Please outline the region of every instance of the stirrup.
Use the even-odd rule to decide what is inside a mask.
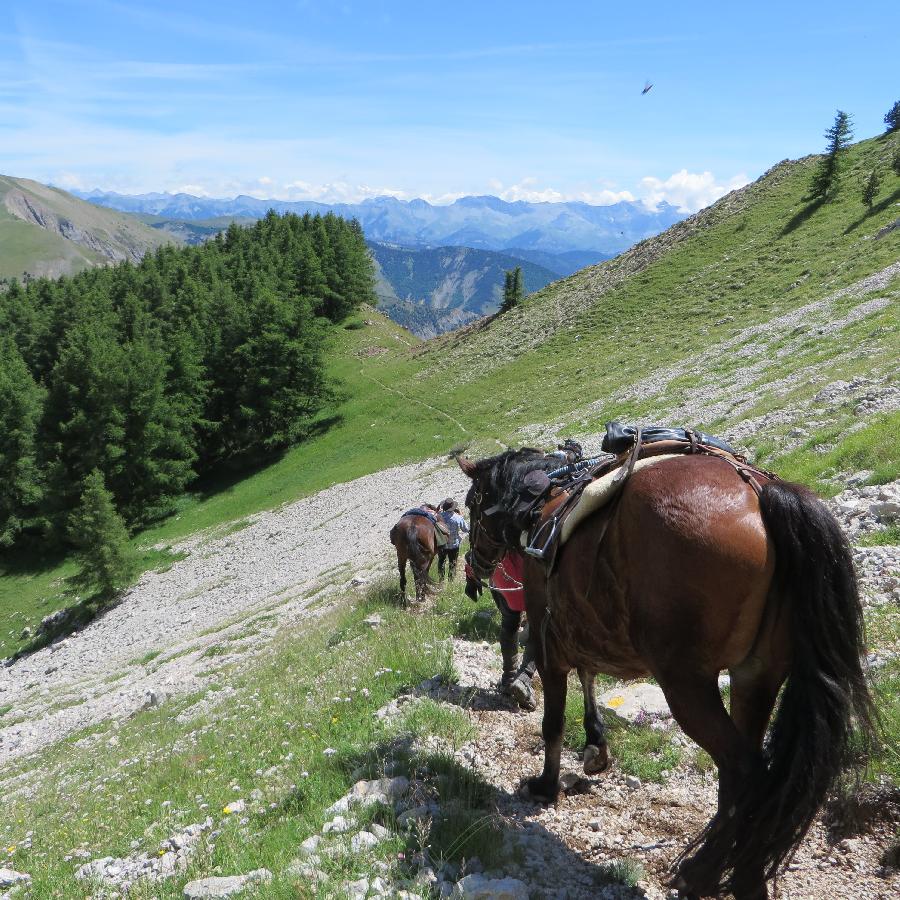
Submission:
[[[558,529],[558,518],[555,516],[545,522],[541,525],[532,537],[529,545],[524,548],[524,552],[529,555],[538,559],[543,560],[555,537]],[[536,546],[538,539],[549,526],[551,531],[540,547]]]

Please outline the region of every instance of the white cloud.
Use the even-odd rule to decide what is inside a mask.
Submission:
[[[540,186],[537,178],[530,176],[521,179],[518,183],[505,188],[502,182],[496,179],[489,180],[488,184],[490,188],[498,197],[509,202],[522,201],[537,203],[543,202],[554,203],[573,201],[580,201],[588,204],[601,206],[614,204],[623,201],[634,201],[634,195],[628,190],[617,191],[607,188],[596,190],[572,190],[566,191],[547,186]]]
[[[578,200],[588,204],[601,206],[610,205],[625,201],[632,202],[635,200],[635,196],[629,191],[625,190],[619,191],[615,191],[607,189],[603,189],[595,192],[585,191],[577,193],[568,197],[571,200]]]
[[[78,174],[70,172],[61,172],[54,180],[53,184],[58,187],[68,190],[87,190],[84,180]]]
[[[643,202],[651,208],[655,208],[663,201],[670,203],[683,211],[692,213],[709,205],[727,193],[748,183],[749,179],[742,173],[734,176],[725,183],[719,183],[711,172],[691,173],[683,168],[665,180],[650,176],[641,179],[641,194]]]
[[[301,180],[297,180],[286,184],[280,189],[269,195],[275,199],[296,200],[312,200],[327,203],[358,203],[370,198],[388,196],[403,200],[411,198],[406,191],[388,187],[374,187],[363,184],[351,184],[344,181],[337,181],[320,184],[315,184]]]
[[[213,196],[204,186],[197,184],[182,184],[171,189],[170,193],[179,194],[181,193],[201,197],[209,197]]]

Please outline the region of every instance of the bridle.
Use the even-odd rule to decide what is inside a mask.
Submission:
[[[472,568],[479,580],[490,577],[494,569],[508,547],[505,542],[497,539],[487,531],[482,522],[482,516],[487,514],[481,510],[484,495],[477,486],[473,485],[471,500],[466,502],[471,512],[470,553]],[[490,558],[484,554],[490,554]]]

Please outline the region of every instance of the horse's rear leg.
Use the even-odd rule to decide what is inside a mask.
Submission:
[[[544,711],[542,725],[542,734],[545,746],[544,768],[541,776],[526,780],[526,785],[529,795],[540,802],[555,802],[559,792],[560,761],[564,726],[567,685],[567,672],[548,671],[542,666],[540,670],[544,696]]]
[[[407,587],[406,576],[406,566],[407,560],[405,555],[398,550],[398,564],[399,576],[400,598],[403,605],[405,606],[407,602],[406,587]]]
[[[731,716],[738,730],[755,750],[761,753],[766,730],[773,711],[779,690],[786,676],[786,666],[777,666],[763,661],[757,657],[752,657],[730,670],[731,680]],[[735,895],[743,900],[764,900],[767,896],[764,870],[759,866],[743,866],[737,865],[733,877]],[[745,844],[744,831],[755,827],[754,822],[738,822],[737,846]]]
[[[598,710],[595,693],[595,673],[579,668],[578,673],[582,686],[584,701],[584,724],[586,736],[586,743],[583,757],[585,774],[592,775],[599,774],[609,768],[609,757],[604,725]]]
[[[413,570],[416,592],[416,602],[423,605],[426,600],[428,584],[428,571],[427,567],[424,569],[417,565],[413,565]]]
[[[669,674],[660,673],[658,679],[675,718],[685,732],[711,755],[719,770],[719,800],[717,813],[700,838],[695,841],[696,852],[679,864],[679,888],[688,895],[710,896],[719,894],[724,874],[731,864],[741,823],[735,821],[734,798],[742,783],[746,783],[762,763],[761,757],[739,731],[724,707],[715,676],[685,673]],[[764,881],[761,894],[756,887],[752,892],[735,894],[736,900],[760,900],[766,896]]]

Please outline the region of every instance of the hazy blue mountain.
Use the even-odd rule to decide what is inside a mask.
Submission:
[[[260,200],[246,195],[230,199],[201,198],[185,194],[147,194],[132,196],[100,191],[78,194],[93,203],[122,211],[192,221],[219,218],[260,218],[271,208],[279,212],[330,212],[358,219],[370,240],[416,247],[462,246],[493,250],[539,251],[557,254],[588,250],[602,258],[614,255],[641,240],[661,232],[685,216],[675,207],[665,203],[651,211],[641,203],[625,201],[607,206],[594,206],[581,202],[546,203],[508,202],[492,196],[467,196],[447,205],[433,205],[423,200],[404,201],[384,196],[353,204],[327,204],[309,201]]]
[[[506,255],[530,262],[549,270],[559,277],[566,277],[585,267],[601,262],[616,255],[612,253],[602,253],[598,251],[589,251],[575,250],[562,253],[551,253],[542,250],[517,247],[510,247],[503,250]]]
[[[520,266],[523,273],[526,292],[531,294],[557,278],[557,273],[533,263],[497,252],[463,247],[444,247],[424,249],[415,249],[369,241],[369,247],[376,265],[379,307],[395,321],[421,337],[430,337],[459,327],[477,318],[495,312],[501,300],[505,271]]]

